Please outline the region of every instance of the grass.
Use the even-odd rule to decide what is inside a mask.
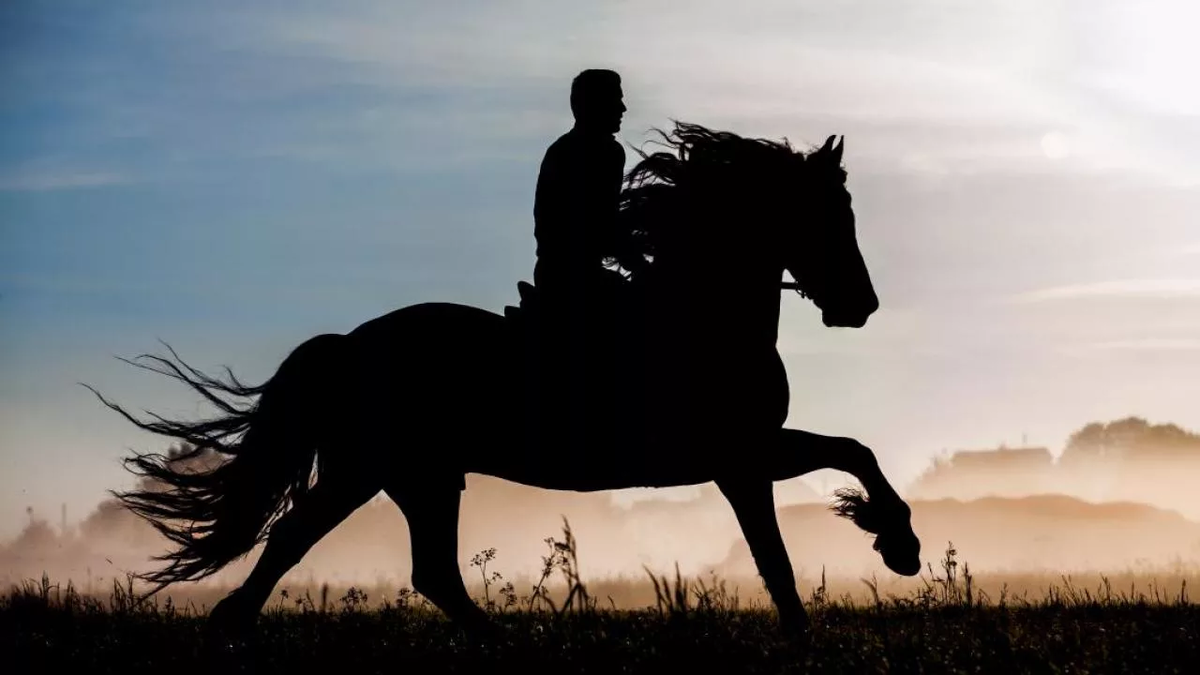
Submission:
[[[625,609],[581,579],[569,526],[563,542],[550,538],[540,578],[519,587],[488,568],[497,556],[494,548],[478,553],[470,563],[478,573],[478,602],[512,631],[503,638],[486,641],[465,637],[422,597],[406,588],[383,598],[353,586],[335,598],[328,586],[299,593],[281,589],[264,611],[254,637],[246,644],[217,643],[203,633],[204,608],[168,600],[139,603],[132,578],[113,586],[106,599],[41,579],[16,586],[0,600],[0,646],[16,668],[5,672],[172,673],[280,672],[289,673],[501,672],[512,666],[573,673],[688,672],[789,673],[1184,673],[1200,662],[1200,608],[1190,600],[1185,579],[1176,589],[1118,589],[1106,579],[1091,589],[1065,579],[1032,600],[1026,595],[984,592],[951,544],[936,571],[930,566],[917,589],[903,596],[882,592],[875,580],[861,580],[866,600],[832,595],[824,579],[805,598],[814,625],[810,644],[791,644],[777,632],[773,610],[760,599],[744,600],[723,581],[648,575],[655,602],[639,609]]]

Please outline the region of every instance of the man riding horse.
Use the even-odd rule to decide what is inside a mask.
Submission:
[[[524,301],[536,294],[536,317],[542,329],[541,356],[552,356],[550,368],[586,390],[599,370],[606,370],[613,356],[613,329],[620,329],[620,317],[630,285],[623,275],[604,266],[624,255],[629,236],[620,231],[619,208],[625,161],[624,149],[614,137],[620,126],[625,108],[620,76],[612,70],[588,69],[578,74],[571,84],[570,103],[575,125],[549,146],[540,165],[534,207],[536,254],[533,289],[521,284]]]

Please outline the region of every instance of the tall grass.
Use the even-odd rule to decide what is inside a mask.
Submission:
[[[838,592],[823,573],[803,594],[814,625],[811,643],[794,643],[777,632],[773,608],[756,579],[741,586],[711,574],[707,579],[655,573],[647,568],[643,580],[583,580],[570,524],[564,523],[562,539],[548,538],[539,576],[510,580],[494,569],[500,560],[496,549],[483,550],[470,559],[477,602],[512,632],[498,641],[477,641],[459,632],[430,602],[409,588],[280,587],[261,615],[254,638],[245,645],[214,644],[203,634],[204,614],[225,588],[180,603],[168,595],[140,602],[134,577],[113,584],[105,597],[52,582],[47,576],[15,585],[0,600],[0,652],[30,673],[70,669],[91,673],[153,673],[315,672],[334,669],[351,672],[494,672],[497,667],[533,667],[582,673],[653,672],[996,672],[1184,672],[1200,658],[1200,608],[1189,598],[1187,578],[1172,586],[1150,581],[1125,587],[1102,575],[1093,587],[1064,576],[1036,594],[985,590],[953,545],[948,545],[936,569],[931,563],[910,592],[889,593],[878,579],[862,579]]]
[[[508,579],[494,568],[499,556],[495,548],[479,551],[468,563],[479,575],[465,579],[481,607],[499,616],[516,612],[563,614],[642,609],[664,617],[703,613],[729,614],[743,610],[769,609],[770,601],[757,579],[737,579],[735,583],[711,573],[708,577],[683,577],[676,565],[673,575],[659,574],[644,566],[644,578],[616,577],[585,581],[581,575],[576,540],[565,518],[561,540],[548,536],[539,576]],[[966,562],[959,564],[957,548],[949,541],[935,570],[932,563],[910,584],[918,586],[905,593],[887,592],[877,578],[857,579],[857,585],[843,577],[832,583],[823,570],[805,595],[810,611],[833,607],[849,609],[976,607],[1102,606],[1192,604],[1187,585],[1200,583],[1200,570],[1180,567],[1166,572],[1167,582],[1144,572],[1104,573],[1050,576],[1036,573],[995,574],[982,584]],[[174,594],[162,593],[145,602],[139,602],[140,585],[131,573],[122,580],[114,580],[107,592],[82,592],[68,579],[65,586],[46,577],[26,580],[0,595],[0,606],[8,610],[31,607],[54,608],[70,612],[102,611],[117,614],[144,612],[199,616],[232,588],[200,584]],[[327,583],[292,586],[282,582],[273,601],[264,610],[268,612],[305,611],[324,612],[337,605],[353,610],[422,609],[436,611],[418,592],[381,581],[372,587],[357,585],[334,588]],[[748,599],[740,594],[743,585],[756,591]]]

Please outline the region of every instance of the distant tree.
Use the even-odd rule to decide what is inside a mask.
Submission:
[[[1067,443],[1060,461],[1064,465],[1074,465],[1115,460],[1135,461],[1156,458],[1185,459],[1200,459],[1200,435],[1183,429],[1174,424],[1153,425],[1142,418],[1133,416],[1104,424],[1096,422],[1088,424],[1071,435]]]

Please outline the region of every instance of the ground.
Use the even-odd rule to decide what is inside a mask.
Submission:
[[[418,597],[407,593],[381,607],[363,609],[363,599],[352,592],[322,607],[302,601],[265,610],[249,642],[235,644],[205,637],[203,616],[189,608],[159,605],[137,608],[124,601],[63,600],[61,596],[28,585],[9,594],[0,608],[0,640],[11,665],[5,672],[166,673],[396,673],[497,673],[512,668],[568,673],[791,673],[1185,673],[1200,660],[1200,607],[1181,596],[1157,600],[1052,594],[1042,601],[1007,604],[933,594],[852,606],[815,597],[809,600],[814,625],[810,644],[788,642],[778,631],[770,608],[739,608],[734,598],[697,595],[688,603],[664,588],[658,606],[636,611],[601,608],[594,600],[573,604],[560,614],[544,606],[493,607],[498,622],[511,630],[493,641],[465,637]]]

